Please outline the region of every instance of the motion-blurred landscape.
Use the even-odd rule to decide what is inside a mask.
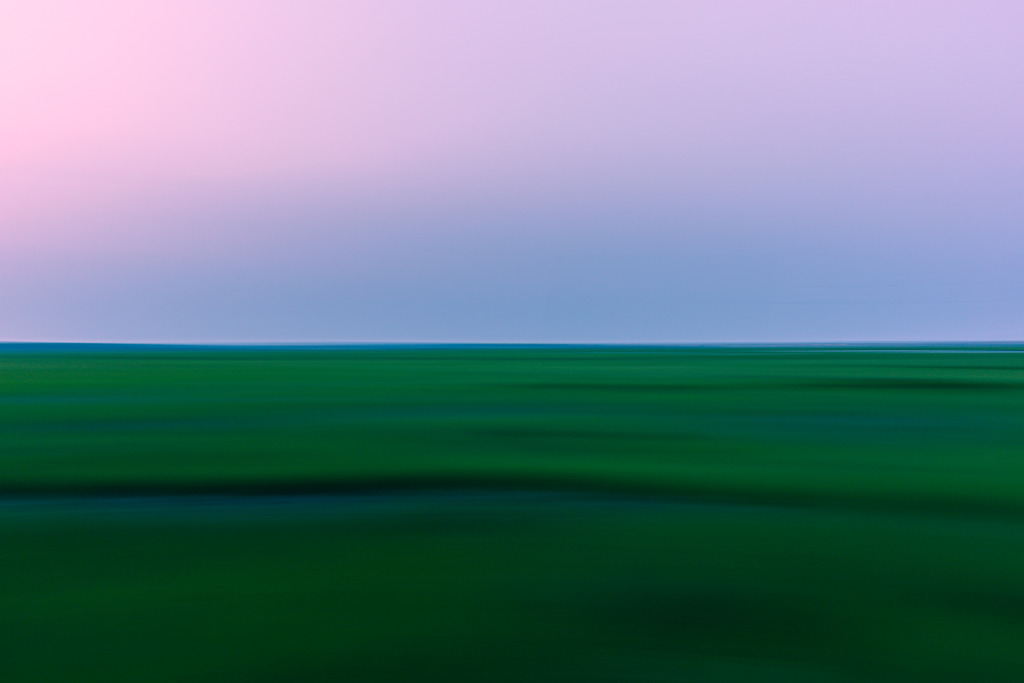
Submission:
[[[1024,298],[1024,1],[986,0],[0,0],[0,683],[768,683],[1024,683]]]

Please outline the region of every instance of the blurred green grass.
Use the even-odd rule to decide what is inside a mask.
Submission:
[[[900,513],[780,510],[720,506],[624,505],[557,501],[426,500],[351,508],[333,505],[263,508],[258,501],[228,506],[39,504],[6,509],[0,516],[4,608],[0,615],[0,678],[6,681],[691,681],[1018,681],[1024,668],[1024,531],[1018,523],[988,518],[964,520]]]
[[[470,347],[325,349],[0,348],[0,681],[427,681],[1021,681],[1024,673],[1024,353],[929,349],[927,353],[795,348]]]
[[[922,354],[801,349],[447,348],[315,350],[247,349],[115,350],[0,354],[0,493],[290,492],[439,488],[535,488],[721,497],[746,500],[880,506],[924,506],[1024,511],[1024,354],[943,352]]]

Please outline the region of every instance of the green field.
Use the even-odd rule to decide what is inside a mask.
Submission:
[[[959,348],[375,347],[338,349],[77,347],[0,346],[0,681],[1023,681],[1024,672],[1024,348]]]

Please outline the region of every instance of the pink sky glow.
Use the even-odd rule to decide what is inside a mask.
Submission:
[[[1024,298],[1024,200],[1019,187],[1024,176],[1024,4],[1005,0],[779,0],[495,0],[0,0],[0,339],[271,340],[719,340],[1024,337],[1024,325],[1009,316]],[[167,311],[159,323],[139,313],[149,304]]]

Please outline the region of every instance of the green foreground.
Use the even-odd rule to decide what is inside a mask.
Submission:
[[[7,681],[639,681],[1024,681],[1024,354],[1018,350],[901,352],[797,349],[487,348],[395,348],[329,350],[0,347],[0,680]]]

